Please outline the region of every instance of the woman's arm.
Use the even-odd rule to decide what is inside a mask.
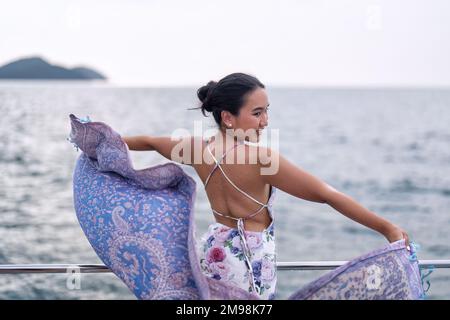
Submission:
[[[336,190],[327,189],[322,193],[326,203],[347,217],[384,235],[390,243],[403,238],[405,238],[407,247],[409,244],[409,238],[405,231],[383,218],[370,211],[345,194]]]
[[[122,140],[127,144],[129,149],[131,150],[142,151],[149,151],[154,150],[151,145],[149,139],[151,137],[145,136],[130,136],[128,137],[122,137]]]
[[[132,136],[128,137],[122,137],[122,139],[128,146],[130,150],[143,151],[156,151],[169,160],[175,161],[181,163],[191,165],[192,163],[193,137],[174,139],[170,137],[137,136]]]
[[[402,229],[383,218],[363,207],[350,197],[310,174],[294,165],[279,154],[272,151],[262,154],[268,154],[272,161],[278,161],[278,169],[275,174],[262,176],[265,182],[278,188],[294,196],[307,200],[322,203],[326,203],[347,217],[367,227],[379,232],[385,236],[390,243],[404,238],[409,246],[408,235]],[[263,165],[268,166],[269,164]]]

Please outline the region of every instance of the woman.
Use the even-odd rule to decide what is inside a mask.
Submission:
[[[256,77],[241,73],[233,73],[216,82],[212,81],[197,90],[197,95],[201,102],[201,111],[206,117],[206,111],[212,114],[219,128],[218,133],[206,141],[199,137],[192,137],[174,141],[169,137],[136,136],[123,138],[130,150],[155,150],[168,159],[193,166],[205,186],[207,195],[216,221],[203,236],[199,244],[200,263],[204,274],[217,280],[230,282],[265,299],[273,299],[276,285],[276,261],[272,205],[277,188],[299,198],[320,203],[326,203],[347,217],[384,235],[390,243],[404,238],[409,245],[408,235],[402,229],[365,208],[346,195],[288,161],[279,152],[247,142],[258,142],[262,131],[268,124],[268,112],[269,102],[265,87]]]

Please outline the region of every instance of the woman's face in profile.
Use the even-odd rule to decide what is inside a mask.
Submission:
[[[233,117],[233,129],[235,129],[235,134],[239,137],[252,142],[258,142],[262,131],[268,124],[268,111],[269,101],[265,89],[259,88],[253,91],[247,96],[245,104],[240,110],[239,115]]]

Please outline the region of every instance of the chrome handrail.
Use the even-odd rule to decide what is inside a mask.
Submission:
[[[104,265],[100,264],[12,264],[8,265],[0,265],[0,274],[11,274],[34,273],[70,273],[74,272],[87,273],[108,273],[112,271]],[[349,261],[298,261],[294,262],[277,262],[277,270],[283,271],[290,270],[332,270],[348,262]],[[419,260],[419,268],[450,268],[450,260]]]
[[[343,265],[349,261],[299,261],[297,262],[277,262],[277,270],[331,270]],[[424,269],[435,268],[450,268],[450,260],[419,260],[419,267]]]

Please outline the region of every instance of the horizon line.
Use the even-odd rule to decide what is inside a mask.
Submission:
[[[27,84],[55,84],[62,85],[66,84],[105,87],[130,88],[198,88],[204,85],[203,83],[185,83],[173,84],[163,83],[159,84],[149,83],[123,83],[110,81],[98,80],[49,79],[14,79],[0,78],[0,85],[10,84],[14,85]],[[264,84],[266,88],[294,88],[317,89],[450,89],[450,84],[365,84],[324,84],[290,83],[275,83],[265,82]]]

